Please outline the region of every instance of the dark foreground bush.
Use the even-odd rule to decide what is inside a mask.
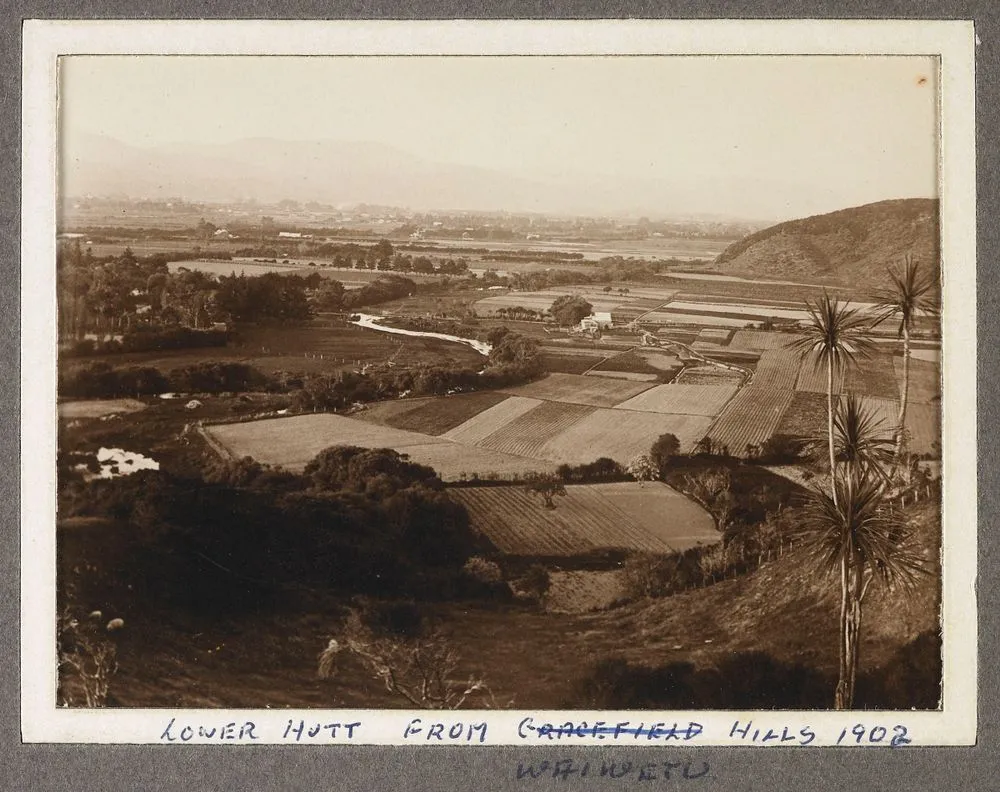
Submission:
[[[804,665],[781,661],[764,652],[740,652],[725,658],[714,667],[700,668],[686,661],[655,667],[633,665],[620,658],[609,658],[599,661],[576,685],[567,707],[585,709],[831,709],[837,681],[835,676]],[[855,707],[859,709],[934,709],[938,707],[941,675],[940,638],[932,633],[924,633],[900,649],[884,667],[859,675]]]

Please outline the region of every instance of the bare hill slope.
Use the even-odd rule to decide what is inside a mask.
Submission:
[[[939,238],[938,201],[934,198],[889,200],[778,224],[748,236],[730,245],[714,262],[713,269],[727,274],[816,280],[860,286],[883,285],[885,269],[909,253],[919,262],[937,268],[939,264]]]

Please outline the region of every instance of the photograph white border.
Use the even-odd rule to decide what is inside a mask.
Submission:
[[[64,709],[56,706],[55,563],[56,351],[55,234],[56,222],[57,58],[69,54],[286,55],[928,55],[940,58],[940,204],[944,315],[942,346],[943,498],[942,548],[944,659],[943,709],[938,712],[787,711],[767,712],[599,712],[463,711],[442,715],[442,723],[488,723],[485,737],[475,745],[609,745],[612,735],[579,732],[554,739],[518,727],[529,717],[536,723],[639,724],[663,726],[655,738],[622,734],[619,745],[796,745],[795,735],[811,732],[810,746],[833,745],[842,731],[859,723],[888,728],[904,726],[913,746],[975,744],[977,707],[976,529],[977,525],[975,40],[971,21],[772,20],[340,22],[293,21],[25,21],[22,56],[21,429],[21,729],[24,742],[434,745],[471,743],[465,737],[429,742],[426,727],[436,716],[425,711]],[[320,730],[315,738],[288,738],[288,722],[318,725],[362,723],[354,729]],[[765,735],[768,728],[794,739],[755,741],[731,733],[733,724],[750,722]],[[683,741],[669,736],[670,725],[700,724],[700,733]],[[252,737],[237,738],[242,724],[255,723]],[[422,719],[422,731],[406,733],[415,718]]]

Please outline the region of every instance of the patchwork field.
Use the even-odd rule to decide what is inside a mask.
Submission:
[[[747,445],[760,445],[772,436],[793,399],[794,392],[790,390],[760,387],[756,382],[738,393],[716,420],[707,434],[714,442],[726,447],[733,456],[745,456]]]
[[[616,409],[623,409],[663,413],[695,415],[714,417],[737,392],[736,385],[719,385],[667,384],[652,388],[616,406]]]
[[[468,478],[509,478],[533,472],[553,472],[556,466],[546,461],[516,456],[479,447],[453,443],[432,442],[398,449],[409,456],[412,461],[429,466],[436,470],[443,481],[452,482]]]
[[[396,428],[435,436],[444,434],[462,424],[469,419],[509,398],[505,394],[489,391],[479,392],[424,399],[420,399],[418,404],[397,414],[387,414],[378,422]],[[360,417],[365,417],[363,411]]]
[[[772,349],[762,351],[756,366],[752,385],[763,388],[772,388],[792,390],[796,388],[797,382],[801,377],[800,367],[807,367],[811,368],[811,364],[801,362],[798,352],[786,349]],[[823,392],[826,391],[824,378]],[[799,388],[805,391],[809,388]]]
[[[638,455],[648,453],[652,444],[661,434],[670,433],[676,435],[684,452],[690,451],[703,436],[713,419],[702,416],[674,415],[610,409],[598,409],[546,443],[539,451],[540,457],[554,462],[574,464],[590,462],[602,457],[608,457],[622,464],[628,464]]]
[[[555,509],[545,508],[540,497],[516,486],[462,487],[449,490],[449,495],[465,505],[469,511],[473,526],[504,553],[522,556],[570,556],[607,549],[671,552],[702,544],[712,544],[720,539],[711,516],[699,506],[665,484],[618,483],[568,486],[566,497],[557,497]]]
[[[300,470],[322,450],[333,445],[355,445],[368,448],[393,448],[409,456],[412,461],[434,467],[444,480],[456,480],[473,472],[505,475],[550,469],[551,465],[535,460],[517,457],[471,446],[466,446],[424,434],[371,424],[367,422],[332,414],[311,414],[291,417],[211,426],[206,429],[207,433],[231,455],[237,458],[249,456],[263,463]]]
[[[594,412],[596,408],[582,405],[548,401],[543,401],[537,406],[521,415],[479,441],[478,445],[497,451],[530,457],[539,457],[541,449],[547,442]]]
[[[802,336],[795,334],[742,329],[736,331],[729,345],[731,348],[758,351],[781,349]]]
[[[541,400],[515,396],[509,396],[497,404],[487,409],[450,430],[442,435],[447,439],[457,442],[471,445],[477,443],[515,419],[542,404]]]
[[[565,374],[552,373],[543,379],[524,385],[504,390],[509,394],[539,399],[602,407],[611,407],[649,388],[649,384]]]

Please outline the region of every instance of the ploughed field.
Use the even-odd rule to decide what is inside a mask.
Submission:
[[[664,553],[685,550],[698,545],[715,543],[721,538],[710,515],[688,498],[661,482],[643,484],[625,482],[619,483],[566,486],[566,496],[556,498],[555,508],[545,508],[540,497],[513,486],[454,487],[449,494],[467,507],[474,527],[500,551],[509,555],[536,557],[571,556],[604,550],[642,551]]]

